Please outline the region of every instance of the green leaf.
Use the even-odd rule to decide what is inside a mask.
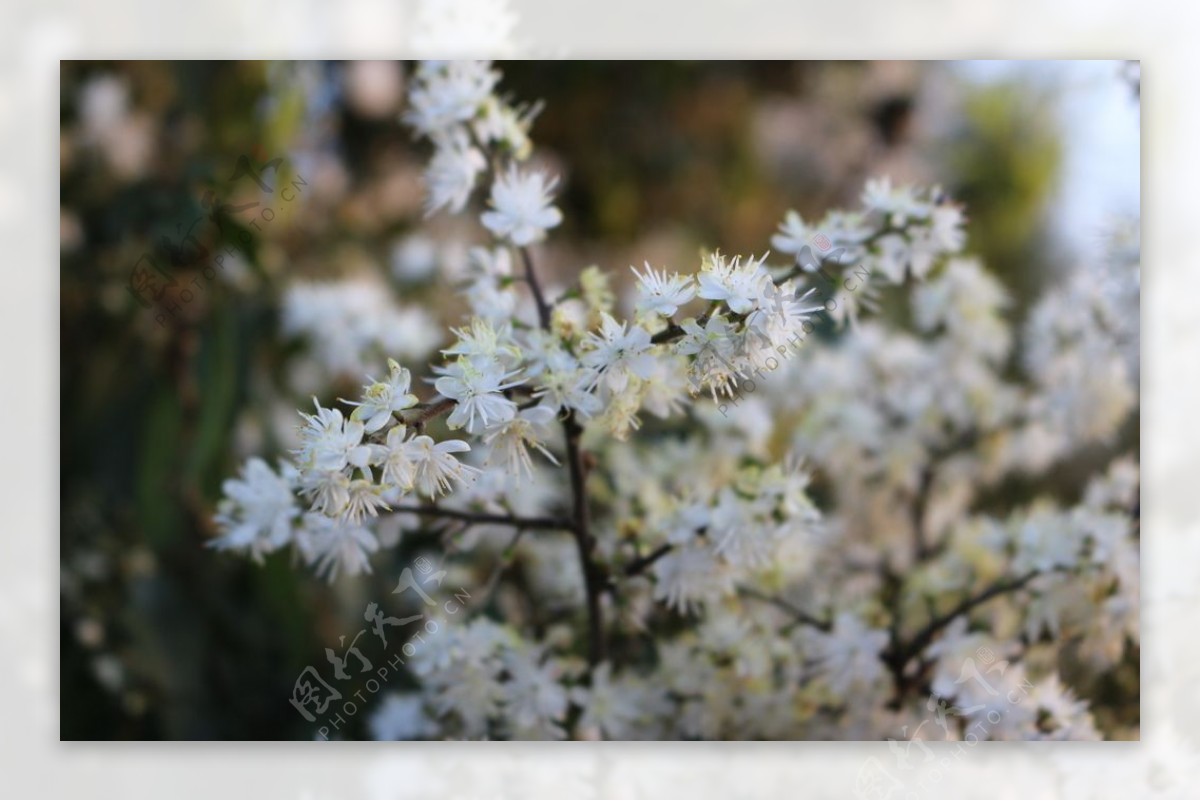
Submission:
[[[177,491],[177,453],[181,432],[180,403],[171,388],[160,388],[151,400],[148,413],[142,428],[136,495],[138,518],[148,542],[161,551],[179,536],[182,515]]]

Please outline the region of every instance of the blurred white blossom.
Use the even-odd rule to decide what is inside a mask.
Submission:
[[[762,256],[707,251],[691,265],[635,269],[634,319],[621,319],[608,273],[586,266],[573,284],[546,292],[529,248],[562,223],[549,174],[527,166],[532,110],[499,95],[500,71],[489,62],[426,62],[410,77],[405,121],[434,148],[426,178],[428,208],[463,214],[488,244],[462,248],[457,271],[440,265],[438,245],[411,233],[395,255],[399,275],[452,287],[467,307],[463,323],[444,330],[422,310],[399,305],[382,283],[294,284],[284,299],[284,330],[308,340],[317,359],[335,375],[370,376],[359,398],[304,414],[296,457],[277,472],[255,457],[224,487],[213,546],[258,558],[291,544],[305,563],[330,580],[370,571],[372,554],[429,528],[455,578],[477,582],[479,598],[421,640],[409,667],[419,689],[384,700],[369,724],[378,738],[684,739],[893,738],[936,729],[951,739],[1091,739],[1101,736],[1084,686],[1134,654],[1140,638],[1139,475],[1136,455],[1113,447],[1138,410],[1138,247],[1126,241],[1103,268],[1070,272],[1024,311],[985,264],[965,254],[964,213],[939,190],[871,179],[855,206],[806,220],[789,211]],[[1009,482],[1050,473],[1079,487],[1005,505],[996,498]],[[1104,467],[1081,477],[1056,466],[1086,452]],[[876,316],[878,286],[904,302]],[[437,393],[420,403],[410,369]],[[479,183],[486,181],[490,207],[477,215]]]

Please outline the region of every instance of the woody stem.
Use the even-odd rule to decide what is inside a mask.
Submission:
[[[546,517],[519,517],[514,515],[479,513],[454,510],[432,506],[395,505],[391,507],[393,512],[415,514],[420,516],[462,521],[477,524],[496,524],[513,526],[522,529],[563,530],[573,530],[573,521]]]
[[[601,603],[605,582],[602,571],[591,557],[595,542],[590,532],[589,510],[586,493],[586,471],[580,441],[582,429],[572,409],[563,421],[567,460],[573,499],[572,525],[570,529],[574,537],[585,585],[588,626],[588,662],[594,667],[605,660],[606,652]],[[525,268],[526,279],[535,300],[541,325],[545,330],[550,330],[550,310],[535,272],[532,257],[527,247],[518,248]]]

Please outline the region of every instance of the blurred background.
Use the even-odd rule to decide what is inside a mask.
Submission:
[[[206,549],[221,485],[251,453],[273,459],[291,447],[297,408],[348,396],[391,355],[414,367],[428,362],[462,309],[432,279],[464,269],[467,244],[486,241],[471,218],[423,220],[421,172],[427,153],[396,120],[403,103],[403,65],[391,62],[63,62],[61,74],[61,738],[66,739],[293,739],[312,735],[287,701],[297,674],[346,630],[344,611],[389,591],[405,549],[375,557],[376,576],[327,586],[279,554],[258,565]],[[869,175],[941,186],[967,207],[969,244],[1015,295],[1014,314],[1066,267],[1102,257],[1114,227],[1139,216],[1138,68],[1123,62],[713,62],[518,62],[503,64],[503,89],[521,100],[546,103],[532,130],[538,158],[562,176],[559,203],[566,220],[543,248],[549,283],[564,287],[592,263],[625,282],[629,265],[649,261],[691,271],[701,248],[761,254],[787,208],[809,217],[853,203]],[[1136,671],[1118,691],[1137,709]]]

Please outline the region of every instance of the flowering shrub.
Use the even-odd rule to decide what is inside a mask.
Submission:
[[[349,314],[331,290],[300,289],[312,297],[285,316],[292,331],[341,330],[341,338],[320,346],[327,362],[353,366],[366,343],[390,352],[387,373],[368,378],[359,398],[302,412],[301,446],[276,468],[255,457],[226,485],[213,546],[257,558],[290,546],[315,573],[329,579],[371,571],[371,555],[400,536],[466,524],[470,535],[441,555],[445,569],[466,577],[477,564],[494,565],[477,605],[427,640],[409,666],[421,690],[391,696],[376,710],[372,728],[379,737],[680,739],[902,738],[939,710],[925,738],[1078,739],[1100,737],[1087,703],[1071,688],[1111,669],[1138,643],[1138,471],[1134,457],[1117,454],[1073,505],[1042,498],[1018,509],[997,507],[996,490],[1006,482],[1035,480],[1082,451],[1111,443],[1137,412],[1137,248],[1114,249],[1112,262],[1068,277],[1039,301],[1019,329],[1003,286],[966,254],[962,210],[940,192],[868,181],[859,207],[809,222],[790,212],[763,254],[708,253],[693,267],[637,266],[633,315],[622,320],[607,274],[589,267],[575,286],[552,298],[542,282],[535,249],[561,222],[554,176],[532,163],[531,110],[497,95],[501,74],[487,62],[428,62],[413,74],[405,122],[434,148],[427,171],[427,211],[462,214],[488,190],[479,221],[494,241],[471,250],[456,290],[471,310],[432,369],[434,394],[421,401],[414,354],[429,350],[427,325],[397,338],[394,309],[359,285]],[[903,314],[876,315],[883,294],[904,298]],[[505,576],[520,561],[521,581]]]

